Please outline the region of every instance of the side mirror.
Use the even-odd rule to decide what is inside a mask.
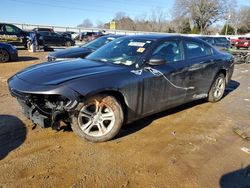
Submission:
[[[161,65],[166,64],[166,60],[161,56],[154,56],[152,57],[151,57],[148,63],[150,65],[154,65],[152,66],[157,65]]]

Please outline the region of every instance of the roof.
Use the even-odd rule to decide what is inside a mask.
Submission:
[[[146,34],[142,35],[130,35],[125,37],[130,38],[141,38],[151,40],[156,40],[169,38],[176,37],[181,37],[181,35],[171,34]]]

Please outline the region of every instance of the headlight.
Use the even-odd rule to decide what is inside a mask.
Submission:
[[[51,56],[48,56],[47,58],[49,62],[56,61],[56,58]]]
[[[244,45],[247,46],[249,42],[244,42]]]
[[[17,48],[15,46],[11,45],[10,44],[11,49],[15,51],[17,51]]]

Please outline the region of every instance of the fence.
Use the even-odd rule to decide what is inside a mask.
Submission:
[[[51,28],[55,31],[57,32],[61,32],[72,31],[77,33],[82,32],[92,32],[105,31],[106,33],[115,34],[128,35],[147,34],[167,34],[165,33],[155,32],[139,31],[121,30],[114,30],[99,28],[92,28],[74,27],[67,27],[59,26],[47,25],[35,24],[17,23],[9,23],[15,25],[20,28],[24,30],[31,30],[34,28]],[[231,38],[236,38],[244,36],[247,36],[245,35],[221,35],[219,36],[223,36]],[[197,36],[197,34],[187,34],[185,35],[192,36]],[[250,33],[246,35],[249,37],[250,37]],[[179,33],[174,33],[175,35]],[[167,33],[170,34],[174,34],[172,33]],[[217,36],[219,35],[215,35],[213,36]]]

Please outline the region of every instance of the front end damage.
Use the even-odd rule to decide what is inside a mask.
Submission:
[[[29,91],[25,88],[27,90],[20,90],[20,88],[14,87],[18,84],[12,84],[13,81],[9,81],[9,89],[12,96],[16,98],[20,105],[22,110],[23,114],[35,124],[40,126],[44,128],[51,127],[56,130],[60,129],[61,122],[70,123],[70,118],[73,112],[78,103],[78,94],[72,90],[67,88],[59,89],[58,88],[47,91],[42,91],[44,90],[33,92],[35,91]]]
[[[21,106],[23,114],[35,124],[45,128],[50,126],[54,129],[59,129],[60,127],[60,121],[69,122],[70,112],[71,109],[67,108],[67,103],[68,105],[69,101],[67,98],[62,97],[58,95],[28,95],[25,101],[18,99],[18,101]]]

